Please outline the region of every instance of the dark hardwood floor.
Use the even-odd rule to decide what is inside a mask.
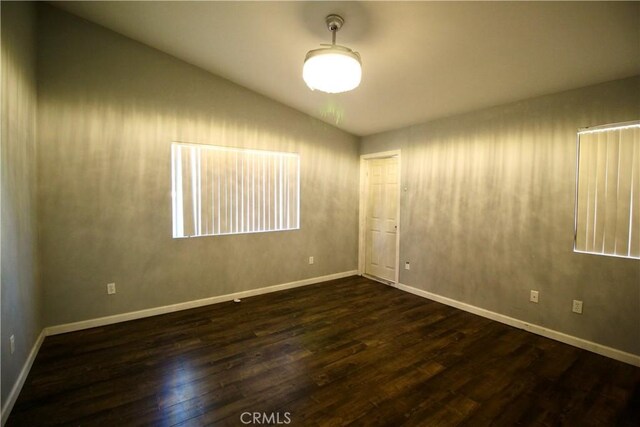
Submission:
[[[33,426],[45,425],[242,425],[258,411],[259,421],[302,426],[327,425],[441,426],[524,425],[545,426],[640,425],[640,369],[391,288],[360,277],[354,277],[245,299],[239,305],[231,302],[46,338],[7,424]]]

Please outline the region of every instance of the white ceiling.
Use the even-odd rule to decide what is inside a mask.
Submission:
[[[53,2],[56,6],[165,52],[357,135],[363,136],[433,119],[527,98],[640,74],[640,2],[277,2],[154,2]],[[360,87],[349,93],[332,95],[309,91],[301,77],[305,52],[331,40],[323,19],[330,13],[340,13],[346,21],[336,41],[361,53],[363,64],[363,79]]]

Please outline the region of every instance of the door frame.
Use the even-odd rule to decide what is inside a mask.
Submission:
[[[401,229],[400,218],[400,205],[402,188],[401,175],[401,149],[389,151],[360,155],[360,180],[359,203],[359,229],[358,274],[379,281],[383,280],[365,274],[366,238],[366,216],[368,205],[368,199],[367,195],[368,185],[368,178],[367,173],[368,165],[367,161],[375,159],[381,159],[393,157],[397,157],[398,161],[397,174],[398,189],[397,202],[397,210],[396,251],[395,280],[391,285],[396,287],[399,282],[400,252],[400,233]],[[384,281],[385,284],[390,284]]]

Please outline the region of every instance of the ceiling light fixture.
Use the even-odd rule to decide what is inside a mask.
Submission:
[[[335,44],[337,31],[344,25],[344,20],[340,15],[330,14],[325,19],[327,27],[332,34],[332,44],[321,44],[321,48],[309,51],[306,56],[303,68],[303,79],[312,90],[318,90],[329,93],[339,93],[353,90],[360,84],[362,71],[361,66],[361,59],[359,54],[346,47]]]

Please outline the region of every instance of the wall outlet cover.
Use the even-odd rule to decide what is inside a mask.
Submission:
[[[581,314],[583,313],[583,301],[579,300],[573,300],[572,306],[572,310],[574,313]]]
[[[537,303],[539,302],[539,291],[533,290],[531,290],[530,293],[530,302]]]

